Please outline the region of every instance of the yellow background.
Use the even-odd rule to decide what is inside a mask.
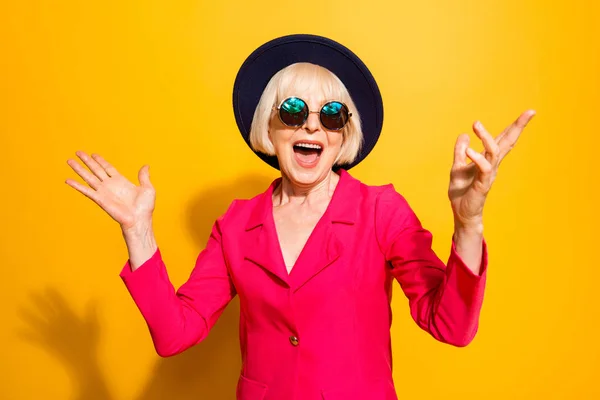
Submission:
[[[437,343],[410,320],[406,299],[395,284],[393,337],[394,377],[400,399],[600,399],[599,289],[598,234],[598,119],[600,99],[599,6],[593,1],[554,2],[537,0],[455,1],[188,1],[3,1],[0,5],[0,188],[1,314],[0,399],[232,399],[239,368],[237,325],[238,302],[232,303],[206,342],[177,357],[162,360],[154,353],[147,327],[117,274],[128,257],[118,225],[93,203],[63,182],[68,178],[78,178],[66,163],[78,149],[101,154],[137,184],[137,169],[148,162],[158,194],[154,228],[174,285],[179,286],[187,277],[215,219],[235,197],[249,197],[263,190],[277,174],[248,150],[237,131],[231,107],[231,91],[236,72],[248,53],[273,37],[293,33],[312,33],[332,37],[355,51],[371,69],[380,86],[385,104],[384,130],[377,148],[351,174],[369,184],[394,183],[434,235],[434,247],[443,260],[448,256],[453,220],[446,193],[455,137],[470,130],[477,118],[496,134],[529,107],[538,113],[502,166],[486,207],[485,233],[490,253],[489,277],[478,335],[466,349]]]

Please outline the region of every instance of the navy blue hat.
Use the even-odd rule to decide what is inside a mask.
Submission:
[[[345,169],[349,169],[361,162],[371,151],[379,138],[383,122],[383,104],[381,94],[374,78],[366,66],[354,53],[344,46],[330,39],[319,36],[303,34],[297,34],[277,38],[262,45],[251,54],[242,65],[236,77],[233,92],[233,108],[238,127],[246,143],[250,146],[249,135],[255,109],[266,86],[272,77],[280,70],[294,63],[307,62],[319,65],[331,71],[344,83],[357,108],[360,115],[364,140],[362,149],[353,163],[341,166]],[[258,152],[254,152],[263,160],[273,167],[279,169],[277,158]]]

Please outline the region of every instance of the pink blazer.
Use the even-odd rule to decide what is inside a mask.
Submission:
[[[467,346],[476,334],[483,299],[487,267],[487,248],[484,240],[481,274],[476,276],[461,260],[453,243],[447,264],[441,261],[431,248],[432,236],[421,224],[403,196],[396,192],[393,185],[368,186],[355,179],[346,170],[340,170],[340,179],[327,209],[313,231],[290,274],[286,270],[276,233],[272,211],[272,193],[281,178],[275,180],[265,192],[249,200],[235,200],[214,225],[205,249],[199,255],[189,278],[176,292],[170,281],[159,250],[133,273],[128,259],[120,275],[148,325],[157,353],[164,358],[179,353],[203,340],[236,293],[240,299],[240,342],[242,367],[236,391],[238,400],[349,400],[354,399],[387,400],[397,399],[393,383],[390,329],[392,318],[390,304],[392,280],[396,278],[408,300],[412,317],[417,324],[439,341],[456,346]]]

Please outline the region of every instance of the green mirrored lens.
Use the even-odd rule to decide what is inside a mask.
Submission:
[[[321,111],[325,114],[328,115],[333,115],[338,114],[341,110],[343,106],[342,103],[338,102],[331,102],[329,103],[328,103],[324,106],[323,107]]]
[[[291,98],[285,100],[282,105],[281,108],[285,111],[291,114],[295,114],[300,112],[304,109],[306,105],[304,101],[300,99],[295,97],[291,97]]]
[[[320,115],[320,119],[323,126],[328,129],[333,130],[339,130],[343,128],[347,122],[349,114],[348,115],[348,110],[344,104],[338,101],[333,101],[324,105],[321,110]]]

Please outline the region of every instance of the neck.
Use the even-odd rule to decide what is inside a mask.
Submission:
[[[326,199],[330,199],[339,180],[339,175],[330,170],[326,176],[321,180],[309,185],[299,185],[293,182],[289,177],[282,173],[282,177],[281,184],[274,190],[273,197],[275,206],[283,205],[288,203],[305,204],[309,205]]]

